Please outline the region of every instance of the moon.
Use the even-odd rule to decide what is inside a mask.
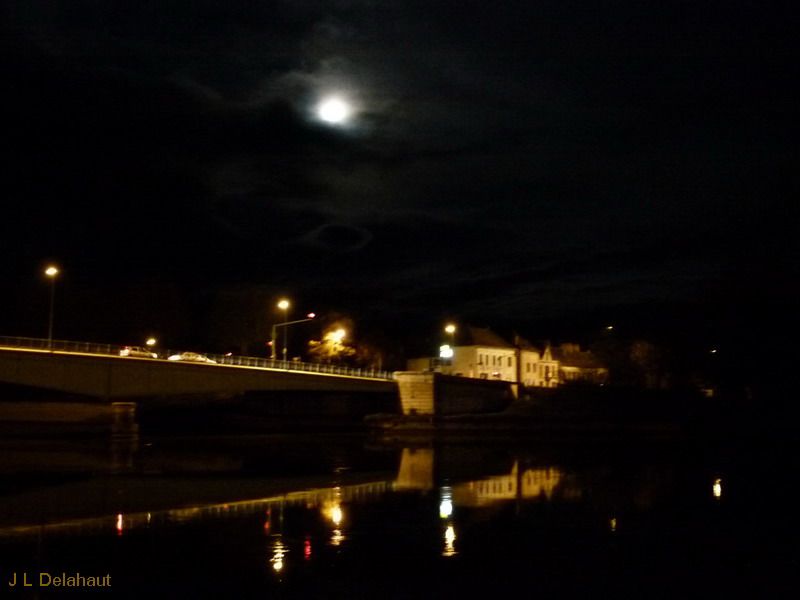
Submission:
[[[341,124],[347,121],[351,114],[352,110],[350,106],[340,98],[332,97],[323,100],[317,107],[317,113],[320,119],[328,123],[335,124]]]

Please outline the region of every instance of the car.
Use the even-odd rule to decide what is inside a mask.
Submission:
[[[119,356],[124,357],[154,358],[158,358],[158,354],[148,349],[143,347],[135,346],[125,346],[119,351]]]
[[[211,363],[216,364],[216,361],[210,359],[204,355],[193,352],[181,352],[181,353],[169,356],[167,360],[176,361],[201,362],[207,363]]]

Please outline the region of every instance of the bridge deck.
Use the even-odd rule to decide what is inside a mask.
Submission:
[[[51,348],[48,341],[31,338],[0,338],[0,381],[109,399],[159,395],[255,391],[260,390],[295,391],[387,392],[397,389],[392,374],[382,371],[290,361],[275,361],[254,357],[207,355],[209,362],[196,362],[120,356],[121,346],[75,342],[53,341]]]

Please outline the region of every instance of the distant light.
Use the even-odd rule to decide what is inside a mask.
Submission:
[[[613,330],[614,328],[614,326],[613,325],[609,325],[605,328],[609,331]]]
[[[717,353],[717,349],[711,349],[710,353],[715,354]]]
[[[50,277],[54,277],[59,273],[59,269],[57,267],[53,266],[48,266],[45,271],[45,274]]]
[[[449,345],[442,345],[439,349],[439,354],[440,358],[451,358],[454,356],[454,352],[453,348]]]
[[[722,480],[718,477],[714,482],[712,488],[712,492],[715,499],[720,499],[722,495]]]
[[[609,521],[609,527],[611,532],[616,532],[617,528],[617,519],[613,516]]]
[[[155,338],[151,337],[146,340],[146,345],[151,347],[155,345],[156,345],[157,341]]]
[[[116,530],[118,535],[122,535],[123,531],[123,516],[120,512],[120,514],[117,514],[116,525]]]
[[[277,304],[277,307],[282,310],[284,310],[288,309],[290,305],[289,301],[285,299],[281,299]]]
[[[453,334],[456,330],[456,326],[455,325],[451,323],[452,324],[447,324],[445,327],[445,332],[449,334]]]
[[[312,312],[307,314],[307,318],[312,319],[314,319],[316,316],[316,314]]]
[[[325,100],[318,106],[317,111],[319,118],[326,122],[333,124],[340,124],[347,120],[351,113],[351,109],[349,105],[339,98],[332,97]]]

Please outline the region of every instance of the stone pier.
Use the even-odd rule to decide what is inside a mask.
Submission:
[[[441,416],[459,414],[500,412],[514,400],[514,395],[511,382],[460,377],[427,371],[406,371],[394,373],[400,396],[402,415],[426,415]]]

